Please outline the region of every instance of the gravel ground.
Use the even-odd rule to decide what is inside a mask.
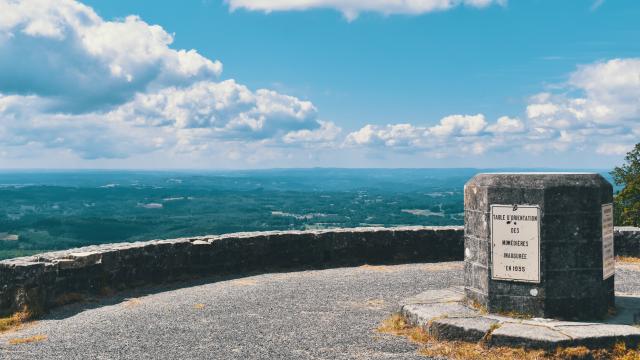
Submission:
[[[95,302],[70,305],[55,310],[46,317],[17,331],[0,335],[0,357],[10,359],[333,359],[425,359],[416,352],[417,346],[402,338],[375,332],[375,328],[396,309],[398,301],[427,289],[436,289],[462,284],[462,262],[384,266],[368,266],[324,270],[266,274],[230,279],[209,279],[180,284],[180,287],[155,287],[124,293]],[[629,293],[640,293],[639,265],[619,265],[616,274],[616,290]],[[37,342],[15,345],[9,344],[9,340],[44,334],[47,338]]]

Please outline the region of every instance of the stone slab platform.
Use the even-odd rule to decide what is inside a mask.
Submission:
[[[426,291],[403,301],[400,305],[400,311],[412,326],[422,326],[431,336],[441,340],[459,340],[473,342],[483,341],[490,346],[505,346],[552,350],[558,347],[585,346],[592,349],[607,348],[618,342],[624,342],[627,346],[636,347],[640,344],[640,327],[631,325],[640,321],[640,295],[616,294],[616,314],[601,322],[574,322],[540,318],[522,319],[493,314],[488,314],[465,305],[464,300],[464,289],[460,287],[452,287],[446,289]]]

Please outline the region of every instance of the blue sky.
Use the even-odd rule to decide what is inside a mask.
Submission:
[[[579,167],[610,167],[618,164],[640,135],[640,3],[635,1],[465,0],[366,1],[348,0],[236,0],[140,1],[108,0],[46,2],[47,6],[28,0],[21,6],[0,0],[0,33],[0,147],[0,167],[119,168],[239,168],[336,166],[355,167],[504,166]]]

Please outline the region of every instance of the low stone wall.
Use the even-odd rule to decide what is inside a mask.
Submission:
[[[614,230],[614,251],[617,256],[621,256],[640,257],[640,228],[636,227],[616,227]]]
[[[45,311],[59,303],[65,294],[78,293],[98,294],[108,289],[117,290],[147,284],[166,282],[192,276],[258,272],[283,269],[321,268],[370,264],[445,261],[462,259],[464,239],[462,227],[400,227],[396,228],[362,228],[309,231],[264,232],[242,233],[130,243],[122,243],[92,246],[0,261],[0,314],[6,315],[21,309],[25,306],[38,312]]]
[[[120,290],[141,285],[166,282],[193,276],[235,274],[249,272],[265,272],[273,270],[323,268],[369,264],[382,264],[463,260],[464,249],[463,226],[441,227],[355,228],[312,231],[254,232],[130,243],[121,243],[91,246],[0,261],[0,315],[8,315],[26,306],[38,312],[47,310],[56,305],[65,294],[76,293],[99,294],[107,289]],[[617,255],[640,257],[640,228],[623,227],[615,229],[615,247]]]

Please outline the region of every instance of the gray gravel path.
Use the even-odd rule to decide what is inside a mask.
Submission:
[[[417,354],[415,345],[402,338],[375,333],[376,326],[394,311],[399,300],[428,289],[443,288],[462,284],[462,262],[363,267],[267,274],[231,279],[210,279],[180,284],[181,288],[163,287],[147,288],[122,294],[96,302],[71,305],[55,310],[44,319],[17,331],[0,335],[0,354],[1,358],[16,359],[426,359]],[[640,293],[640,266],[618,266],[616,287],[619,291]],[[47,340],[34,343],[10,345],[8,340],[44,334]]]

